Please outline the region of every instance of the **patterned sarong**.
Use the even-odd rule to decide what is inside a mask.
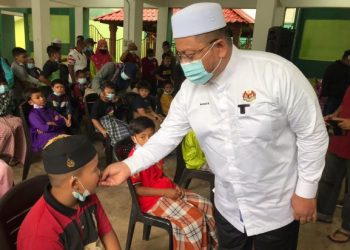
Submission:
[[[217,249],[218,246],[215,221],[213,213],[213,207],[210,201],[197,194],[186,191],[184,195],[181,199],[175,200],[165,197],[161,197],[157,202],[147,213],[167,219],[171,222],[173,231],[173,237],[174,249],[179,250],[195,250],[199,249],[203,250],[210,249]]]

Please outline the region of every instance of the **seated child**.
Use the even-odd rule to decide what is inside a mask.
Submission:
[[[52,249],[95,249],[114,249],[121,250],[118,238],[113,229],[95,192],[100,178],[100,171],[98,168],[98,159],[96,151],[93,145],[85,136],[79,135],[70,136],[62,135],[55,138],[48,143],[43,151],[43,158],[44,168],[48,175],[50,183],[46,187],[42,196],[34,205],[25,218],[20,228],[17,239],[17,250]]]
[[[217,246],[216,227],[213,212],[213,207],[211,202],[199,195],[183,189],[177,186],[167,177],[163,174],[163,160],[131,177],[131,181],[135,186],[142,212],[168,219],[171,223],[173,228],[173,234],[174,249],[209,249],[209,245],[208,236],[210,236],[212,246],[215,250]],[[129,127],[130,134],[135,146],[131,151],[129,157],[137,150],[145,144],[155,131],[155,126],[152,120],[146,117],[140,117],[131,121]]]
[[[46,100],[41,90],[37,88],[31,88],[28,92],[28,103],[34,107],[30,112],[28,118],[29,122],[30,134],[32,142],[32,147],[33,151],[37,152],[42,150],[44,146],[49,140],[58,135],[64,133],[66,128],[70,126],[70,122],[52,108],[46,105]]]
[[[142,116],[148,117],[150,119],[155,122],[157,130],[158,128],[159,130],[160,125],[163,120],[162,116],[154,112],[153,108],[152,110],[151,100],[149,96],[150,91],[150,87],[149,83],[145,81],[141,81],[138,85],[138,93],[139,95],[134,99],[132,104],[132,108],[134,112],[134,118],[136,118]]]
[[[72,117],[72,107],[70,101],[70,97],[66,94],[65,90],[65,86],[61,80],[57,79],[51,82],[51,84],[53,93],[52,93],[48,96],[48,100],[49,104],[53,107],[54,110],[66,118],[69,122],[71,125]]]
[[[172,103],[173,98],[172,94],[174,89],[173,86],[173,84],[169,81],[164,84],[164,91],[162,95],[161,94],[160,102],[163,114],[166,115],[167,115],[170,107],[171,101]]]
[[[119,141],[129,136],[127,125],[124,121],[120,120],[121,118],[116,106],[117,98],[115,97],[115,93],[114,84],[108,83],[102,86],[102,91],[98,100],[94,104],[92,108],[91,115],[91,119],[94,126],[106,139],[108,136],[111,141],[111,145],[113,146]]]
[[[204,154],[200,147],[199,143],[193,130],[190,130],[185,137],[182,143],[182,152],[184,161],[186,165],[186,168],[191,169],[201,170],[208,171],[209,169],[207,164],[206,163],[206,159]]]
[[[76,100],[78,104],[78,115],[80,121],[84,111],[84,97],[85,91],[89,84],[87,81],[87,79],[85,71],[81,70],[77,70],[75,74],[75,77],[77,82],[73,84],[73,95]]]
[[[35,78],[35,79],[39,79],[39,78],[42,73],[42,72],[39,68],[35,66],[35,63],[34,58],[30,57],[27,60],[26,68],[29,75]]]
[[[155,76],[158,81],[158,85],[157,88],[164,88],[164,83],[172,80],[173,69],[172,68],[171,61],[172,59],[170,55],[166,54],[165,53],[162,57],[162,62],[160,66],[157,69],[155,73]]]

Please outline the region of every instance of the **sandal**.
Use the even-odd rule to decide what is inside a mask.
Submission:
[[[350,239],[350,233],[348,232],[343,231],[345,230],[340,229],[336,230],[333,234],[329,235],[328,234],[328,238],[332,241],[336,243],[345,243],[349,241]],[[339,236],[345,237],[345,239],[340,240],[336,238]]]

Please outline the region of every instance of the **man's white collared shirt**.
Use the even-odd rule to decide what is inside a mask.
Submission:
[[[215,175],[215,205],[219,212],[236,228],[242,232],[246,231],[248,236],[259,234],[283,227],[293,221],[293,211],[291,205],[291,198],[294,193],[305,198],[314,198],[324,165],[325,154],[328,146],[328,137],[316,95],[309,82],[293,64],[273,54],[255,51],[241,51],[234,47],[230,60],[224,71],[216,78],[204,85],[195,85],[186,79],[171,105],[169,113],[158,132],[130,158],[125,161],[133,173],[140,171],[160,160],[173,150],[190,128],[194,130],[211,169]]]

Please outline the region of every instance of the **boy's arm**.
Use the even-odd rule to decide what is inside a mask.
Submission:
[[[119,240],[116,234],[113,229],[112,230],[103,236],[102,235],[101,240],[106,250],[121,250],[121,248]]]
[[[107,132],[106,130],[99,121],[100,120],[95,119],[91,119],[92,122],[95,128],[106,138],[107,136]]]
[[[144,196],[164,196],[168,198],[176,200],[177,199],[180,197],[180,194],[178,190],[174,188],[169,188],[161,189],[148,187],[144,187],[140,185],[135,185],[135,188],[137,195]]]
[[[43,121],[39,115],[33,112],[32,111],[29,115],[29,121],[31,128],[33,128],[42,132],[47,132],[54,131],[54,127],[56,126],[50,125],[48,125],[44,120]]]

